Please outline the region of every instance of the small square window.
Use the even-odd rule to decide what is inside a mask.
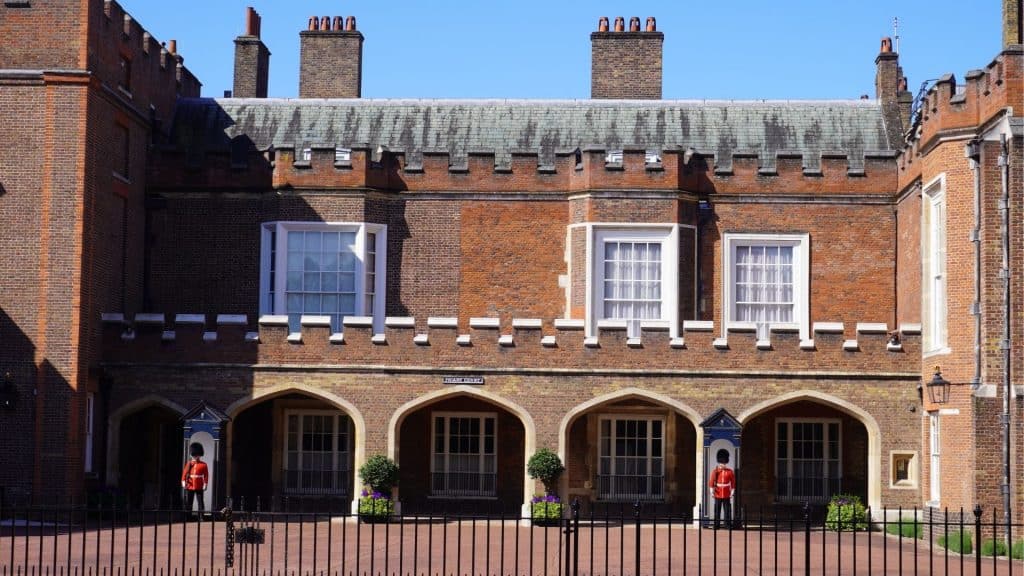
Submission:
[[[890,477],[891,475],[890,487],[896,489],[916,489],[918,485],[917,476],[917,452],[892,452],[890,460],[891,464]]]

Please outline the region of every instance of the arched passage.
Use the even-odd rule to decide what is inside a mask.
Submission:
[[[421,396],[399,407],[389,420],[388,455],[398,463],[402,472],[400,487],[403,510],[407,512],[439,506],[458,510],[467,502],[474,503],[468,508],[475,511],[528,511],[527,499],[532,495],[533,481],[526,476],[526,461],[536,448],[536,431],[532,417],[525,409],[498,395],[470,386],[456,386]]]
[[[564,495],[597,504],[645,500],[672,513],[692,513],[700,498],[703,437],[698,413],[686,404],[664,394],[631,387],[593,398],[573,408],[563,417],[559,429],[558,452],[567,469],[562,481]]]
[[[296,507],[341,509],[350,507],[358,480],[358,468],[364,462],[365,422],[359,410],[348,401],[328,391],[300,384],[285,384],[255,391],[252,397],[241,399],[229,406],[225,413],[231,418],[228,427],[228,494],[236,498],[244,497],[249,503],[258,497],[264,502],[275,502],[286,496]]]
[[[181,418],[186,411],[175,403],[156,395],[150,395],[125,404],[110,414],[108,420],[107,483],[119,489],[133,506],[169,508],[178,506],[180,498],[179,479],[180,472],[182,427]]]
[[[743,425],[743,473],[740,486],[746,505],[774,502],[825,502],[832,494],[841,492],[859,494],[873,510],[881,510],[881,480],[880,429],[876,420],[862,408],[845,400],[819,391],[800,390],[766,400],[747,409],[737,418]]]

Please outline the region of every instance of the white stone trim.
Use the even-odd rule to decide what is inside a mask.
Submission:
[[[559,330],[581,330],[585,329],[585,321],[578,319],[569,319],[559,318],[554,320],[554,327]]]
[[[424,346],[429,345],[429,333],[419,333],[414,336],[413,340],[414,344],[420,346]]]
[[[177,314],[174,319],[175,324],[206,324],[206,318],[204,314]]]
[[[378,345],[382,345],[387,344],[387,339],[386,334],[382,333],[376,333],[371,338],[371,343]]]
[[[287,315],[261,315],[258,320],[258,324],[262,326],[287,326],[289,322]]]
[[[631,348],[643,348],[642,342],[640,337],[628,337],[626,341],[627,346]]]
[[[392,328],[415,328],[415,317],[386,317],[384,323],[385,327]]]
[[[599,319],[597,322],[597,326],[598,330],[615,331],[623,331],[627,330],[627,320],[611,319]]]
[[[712,345],[715,349],[724,350],[729,348],[728,342],[727,338],[720,337],[714,339]]]
[[[220,314],[216,316],[216,323],[219,325],[246,325],[248,321],[247,315],[243,314],[239,315],[235,314]]]
[[[514,346],[514,337],[510,333],[506,335],[500,335],[498,339],[498,345],[505,347],[510,347]]]
[[[472,329],[500,329],[500,318],[484,317],[474,317],[469,319],[469,327]]]
[[[210,343],[217,341],[217,331],[205,331],[203,334],[203,341]]]
[[[302,332],[294,332],[288,334],[286,338],[286,342],[293,344],[301,344],[303,340],[302,339]]]
[[[843,344],[843,351],[859,351],[859,345],[858,340],[854,339],[846,339]]]
[[[760,339],[756,341],[756,348],[759,350],[771,350],[772,348],[771,340],[767,339]]]
[[[909,335],[920,335],[922,330],[922,325],[919,323],[901,323],[899,326],[899,330],[902,334]]]
[[[742,322],[732,321],[727,324],[726,329],[726,333],[749,333],[756,332],[757,328],[756,323],[750,322]]]
[[[683,323],[683,331],[686,332],[711,331],[715,330],[713,321],[684,320]]]
[[[170,330],[164,330],[161,335],[161,340],[167,342],[176,340],[176,331]]]
[[[675,338],[671,338],[669,344],[671,348],[676,349],[681,349],[686,347],[685,343],[685,339],[681,337],[677,337]]]
[[[245,343],[246,342],[260,343],[259,332],[246,332],[244,336]]]
[[[337,332],[331,334],[328,339],[330,344],[344,344],[345,340],[344,332]]]
[[[525,319],[512,319],[512,325],[513,329],[541,329],[543,325],[542,319]]]
[[[843,322],[813,322],[812,333],[836,333],[843,334],[845,329]]]
[[[330,327],[331,321],[330,316],[320,315],[302,315],[300,318],[300,326],[319,327]]]
[[[811,351],[816,350],[816,345],[814,339],[802,339],[799,346],[801,350]]]
[[[547,335],[542,337],[541,342],[542,346],[547,347],[556,347],[557,343],[556,336],[552,335]]]
[[[599,340],[597,336],[588,336],[584,338],[584,346],[590,348],[594,348],[599,347]]]
[[[123,313],[101,313],[101,323],[116,323],[125,324],[125,317]]]
[[[467,346],[471,345],[471,334],[462,334],[457,336],[456,341],[457,345],[462,346]]]
[[[342,318],[342,326],[346,327],[361,328],[373,328],[373,317],[367,316],[346,316]]]
[[[134,324],[165,324],[165,315],[161,313],[137,313],[134,318]]]
[[[888,334],[888,325],[885,323],[856,323],[856,332],[862,334]]]
[[[796,333],[800,331],[800,325],[796,323],[780,323],[776,324],[769,324],[769,333]]]
[[[427,322],[428,328],[458,328],[458,319],[455,317],[428,317]]]

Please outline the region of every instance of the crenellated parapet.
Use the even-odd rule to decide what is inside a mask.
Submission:
[[[287,316],[263,316],[257,320],[241,315],[219,315],[214,318],[191,314],[139,314],[129,319],[121,314],[103,314],[104,360],[109,363],[292,365],[388,367],[406,369],[439,369],[471,366],[481,369],[563,370],[726,371],[806,372],[833,371],[881,375],[917,373],[921,348],[919,325],[903,325],[892,331],[886,324],[816,322],[804,337],[796,324],[772,325],[767,338],[759,338],[754,324],[733,323],[724,332],[711,321],[685,321],[679,334],[671,335],[667,321],[645,321],[634,334],[622,321],[601,321],[589,332],[582,320],[512,319],[506,323],[497,318],[428,318],[424,323],[410,317],[387,317],[381,324],[368,317],[345,317],[342,331],[334,331],[327,316],[302,316],[299,331],[290,330]]]
[[[187,189],[370,190],[405,192],[532,193],[572,194],[591,190],[677,190],[700,194],[889,194],[896,184],[895,151],[867,150],[854,154],[840,150],[825,150],[810,155],[797,150],[781,150],[766,154],[752,150],[725,151],[681,149],[648,149],[638,145],[616,148],[593,146],[544,152],[537,150],[471,150],[455,153],[445,150],[409,150],[376,148],[367,144],[297,143],[260,152],[243,136],[236,136],[228,151],[163,147],[152,154],[149,171],[153,189]]]
[[[959,84],[953,74],[948,74],[939,79],[926,94],[921,104],[919,130],[898,159],[900,185],[901,189],[921,176],[920,155],[932,147],[942,135],[954,135],[971,134],[992,121],[1005,110],[1013,109],[1015,115],[1020,116],[1020,111],[1024,106],[1024,45],[1015,45],[1006,49],[982,70],[972,70],[965,75],[963,84]]]

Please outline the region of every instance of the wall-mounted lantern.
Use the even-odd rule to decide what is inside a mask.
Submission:
[[[934,374],[931,380],[926,383],[926,386],[931,403],[936,404],[944,404],[948,402],[949,394],[950,382],[942,377],[940,366],[936,365],[934,370]]]

